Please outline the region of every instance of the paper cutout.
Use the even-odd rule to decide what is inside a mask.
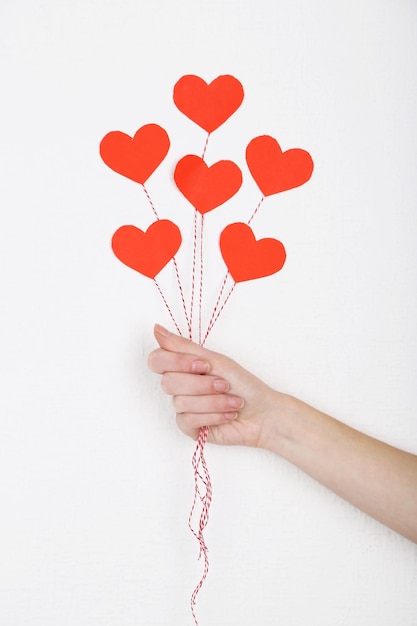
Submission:
[[[132,225],[126,225],[119,228],[114,234],[112,240],[112,249],[117,258],[127,266],[148,277],[153,279],[175,255],[179,248],[182,240],[180,231],[174,223],[168,220],[158,220],[150,225],[146,232]]]
[[[274,274],[282,268],[285,262],[286,256],[285,248],[281,242],[272,238],[267,238],[256,240],[251,227],[244,223],[234,223],[227,226],[222,232],[220,238],[221,253],[231,275],[236,283],[259,278]]]
[[[264,196],[268,196],[300,186],[307,182],[311,177],[314,165],[310,155],[306,150],[295,148],[283,152],[276,140],[272,137],[265,135],[254,138],[248,145],[246,151],[246,160],[250,171],[254,179]]]
[[[164,159],[169,150],[170,144],[168,135],[164,129],[156,124],[148,124],[138,129],[133,138],[120,131],[109,132],[102,140],[100,146],[100,155],[105,163],[116,172],[143,185]]]
[[[181,192],[194,207],[198,211],[202,214],[206,213],[223,204],[239,191],[242,183],[242,174],[240,169],[234,162],[224,160],[208,166],[203,159],[195,155],[187,155],[180,160],[175,168],[174,177],[176,185]]]
[[[176,105],[181,112],[198,125],[209,133],[213,132],[227,120],[239,107],[243,101],[244,93],[242,85],[235,77],[228,75],[219,76],[208,85],[200,76],[186,75],[179,79],[174,88],[173,98]]]

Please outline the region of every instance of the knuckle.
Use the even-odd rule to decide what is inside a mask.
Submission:
[[[190,437],[195,440],[197,440],[199,435],[199,430],[194,423],[193,414],[176,414],[176,421],[179,428],[184,434]]]
[[[184,405],[183,400],[181,396],[175,396],[174,395],[173,400],[174,407],[177,413],[184,413]]]
[[[156,372],[156,358],[155,352],[157,351],[153,351],[148,355],[147,364],[148,367],[151,371]]]
[[[213,411],[215,412],[222,413],[226,411],[227,409],[227,397],[225,394],[221,394],[213,397]]]
[[[173,391],[172,390],[172,377],[170,372],[167,372],[162,374],[161,379],[161,386],[163,391],[167,394],[172,395]]]
[[[183,414],[177,413],[176,414],[176,422],[181,431],[185,431],[184,417]]]
[[[179,355],[178,360],[179,371],[184,372],[191,372],[191,366],[192,358],[187,354],[183,354]]]
[[[193,426],[193,415],[189,413],[183,413],[182,416],[182,422],[184,427],[188,429],[192,428]]]
[[[195,422],[193,414],[187,413],[182,413],[178,412],[176,416],[177,425],[182,431],[187,433],[191,431],[191,430],[195,428]]]
[[[155,373],[161,374],[163,371],[163,352],[161,349],[157,349],[153,351],[148,355],[148,359],[147,361],[149,369]]]

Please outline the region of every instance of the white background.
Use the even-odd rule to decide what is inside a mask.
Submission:
[[[178,77],[192,72],[208,80],[230,72],[242,81],[246,95],[241,109],[211,138],[206,159],[233,158],[242,168],[245,184],[236,200],[206,219],[246,219],[260,197],[243,160],[245,145],[257,134],[276,136],[283,148],[301,147],[310,151],[316,164],[313,178],[303,187],[268,199],[253,224],[257,236],[274,236],[284,241],[289,259],[280,275],[240,285],[208,340],[209,347],[226,352],[273,385],[378,438],[417,453],[416,405],[417,327],[416,177],[417,157],[417,5],[414,0],[210,0],[70,0],[0,0],[1,51],[1,290],[0,623],[6,626],[121,626],[192,625],[188,598],[201,573],[197,545],[185,525],[192,498],[191,454],[194,446],[177,431],[170,400],[161,394],[158,379],[146,369],[154,321],[171,324],[151,281],[123,266],[112,254],[109,243],[115,229],[130,222],[144,229],[153,219],[140,187],[109,170],[98,157],[98,144],[107,131],[119,129],[131,134],[144,123],[156,122],[168,129],[172,151],[148,184],[162,216],[180,220],[193,214],[171,182],[176,160],[188,152],[201,154],[205,134],[176,110],[170,94]],[[264,626],[415,626],[417,622],[417,548],[337,498],[279,458],[251,449],[211,448],[206,452],[214,486],[212,514],[207,533],[212,568],[197,605],[201,625]]]

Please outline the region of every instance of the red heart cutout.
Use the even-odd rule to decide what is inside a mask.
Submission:
[[[228,75],[219,76],[208,85],[200,76],[186,75],[179,79],[174,88],[173,98],[177,107],[182,113],[209,133],[213,132],[229,118],[239,107],[242,102],[244,95],[243,87],[235,77]]]
[[[112,249],[117,258],[124,264],[147,277],[154,278],[175,255],[181,244],[181,234],[177,226],[169,220],[158,220],[150,225],[146,232],[131,225],[124,225],[116,231],[112,238]]]
[[[281,242],[275,239],[267,238],[256,240],[252,230],[247,224],[241,223],[234,223],[227,226],[222,232],[220,238],[220,247],[223,258],[229,271],[236,283],[254,279],[270,275],[279,271],[283,266],[285,262],[286,256],[285,248]]]
[[[254,179],[264,196],[268,196],[300,186],[309,180],[312,174],[314,165],[310,154],[305,150],[296,148],[283,152],[275,138],[266,135],[254,138],[248,145],[246,151],[246,160],[250,171]]]
[[[120,131],[109,132],[102,140],[100,144],[100,154],[104,162],[112,169],[118,173],[143,185],[164,159],[170,147],[169,137],[163,128],[155,124],[148,124],[138,129],[133,138]]]
[[[180,191],[195,208],[198,211],[203,214],[213,209],[222,204],[236,194],[242,183],[242,175],[241,171],[237,165],[231,161],[222,160],[209,167],[200,156],[193,155],[187,155],[180,160],[175,168],[174,177],[177,186]]]

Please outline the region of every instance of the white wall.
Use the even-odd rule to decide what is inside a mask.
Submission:
[[[312,180],[302,188],[269,199],[253,225],[258,235],[279,237],[285,243],[289,259],[281,275],[240,285],[211,336],[208,346],[227,352],[276,387],[296,395],[365,432],[417,453],[416,405],[417,329],[416,177],[417,155],[417,4],[412,0],[240,0],[103,0],[39,1],[2,0],[0,10],[2,64],[1,133],[1,406],[0,623],[9,626],[119,626],[192,624],[188,598],[201,573],[195,542],[185,526],[192,497],[191,455],[194,445],[177,432],[169,399],[161,395],[158,379],[145,369],[155,321],[171,324],[150,282],[121,265],[113,256],[108,243],[115,229],[126,222],[146,226],[152,218],[139,187],[108,170],[98,157],[98,141],[111,129],[132,133],[144,123],[157,122],[169,131],[173,145],[168,158],[148,184],[168,218],[184,212],[184,202],[169,181],[176,160],[188,152],[200,152],[204,135],[176,110],[171,100],[171,88],[181,75],[194,72],[208,80],[228,72],[243,82],[247,96],[239,112],[212,138],[207,159],[233,158],[241,165],[247,183],[229,213],[238,219],[242,205],[249,212],[258,196],[244,163],[244,146],[255,134],[273,134],[284,147],[308,148],[316,162]],[[207,533],[211,562],[210,574],[199,600],[200,625],[282,626],[415,626],[417,622],[417,547],[352,508],[278,458],[252,449],[210,449],[206,451],[214,485],[212,515]]]

